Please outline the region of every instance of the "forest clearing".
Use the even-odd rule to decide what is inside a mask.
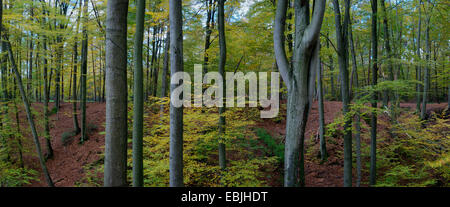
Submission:
[[[439,0],[314,0],[37,0],[0,0],[0,49],[0,187],[308,187],[450,187],[450,122],[449,11],[448,2]]]

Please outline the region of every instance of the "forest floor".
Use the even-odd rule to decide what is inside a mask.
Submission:
[[[95,126],[88,133],[89,138],[83,145],[79,144],[80,135],[71,138],[69,142],[64,144],[61,138],[63,133],[73,130],[72,103],[63,103],[58,114],[52,114],[50,117],[50,132],[52,145],[54,152],[53,158],[47,161],[47,165],[55,186],[74,186],[79,185],[87,175],[83,167],[89,164],[102,161],[100,156],[104,151],[104,144],[105,140],[103,131],[105,127],[105,103],[87,103],[87,121],[88,125]],[[318,156],[318,144],[317,131],[319,125],[317,103],[315,102],[312,106],[306,128],[305,141],[305,174],[306,186],[315,187],[338,187],[343,185],[343,143],[342,139],[334,139],[334,141],[327,142],[327,150],[330,158],[324,163],[320,163],[320,159]],[[24,147],[25,151],[24,158],[24,162],[26,167],[34,169],[39,172],[39,181],[34,181],[28,186],[46,186],[45,180],[43,175],[35,152],[35,148],[31,135],[25,136]],[[266,119],[256,124],[255,127],[264,128],[270,135],[276,139],[282,139],[285,134],[285,120],[277,121],[270,119]],[[341,114],[342,102],[324,102],[325,124],[333,123],[334,118]],[[20,109],[19,115],[21,128],[28,134],[29,128],[24,111]],[[442,109],[448,106],[445,102],[440,104],[428,104],[426,108],[430,111]],[[378,124],[378,130],[381,135],[386,132],[386,127],[380,126],[380,122],[388,119],[381,114]],[[42,135],[43,130],[39,127],[41,147],[44,155],[46,151],[45,141]],[[401,107],[406,109],[415,110],[415,103],[402,103]],[[32,104],[36,112],[42,114],[42,104]],[[269,183],[273,186],[281,186],[282,179],[276,179]],[[43,120],[36,120],[38,126],[43,126]],[[283,169],[279,169],[280,172],[274,172],[281,176]],[[363,137],[363,142],[369,142],[369,139]],[[363,178],[368,177],[363,171]],[[54,106],[50,103],[49,109]],[[353,176],[356,183],[356,176]]]
[[[63,103],[58,114],[54,114],[50,116],[50,128],[51,141],[54,153],[53,158],[47,160],[47,166],[55,186],[73,186],[79,182],[84,178],[85,174],[83,166],[98,161],[101,155],[104,151],[104,135],[98,133],[104,131],[105,115],[105,103],[88,103],[86,111],[87,117],[87,125],[96,126],[96,129],[88,130],[88,139],[83,145],[79,144],[80,134],[71,138],[65,145],[62,140],[62,133],[69,132],[73,129],[72,103]],[[39,181],[32,182],[30,186],[47,186],[41,170],[37,156],[28,154],[24,159],[24,165],[40,172]],[[35,147],[31,135],[25,143],[30,143],[26,147],[35,155]],[[43,154],[46,154],[46,150],[45,139],[40,135],[40,141]],[[23,122],[23,127],[28,127],[25,114],[20,113],[21,125]],[[38,113],[42,113],[43,104],[34,104],[33,107]],[[49,109],[53,108],[53,104],[50,104]],[[36,120],[38,121],[43,123],[43,120]],[[79,123],[81,124],[79,115]],[[77,111],[80,115],[80,110]]]

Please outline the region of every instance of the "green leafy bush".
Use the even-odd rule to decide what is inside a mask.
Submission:
[[[411,187],[422,186],[449,186],[450,180],[450,135],[449,130],[450,126],[449,121],[438,117],[433,117],[434,121],[425,123],[416,116],[411,114],[406,113],[401,115],[398,120],[398,123],[393,126],[393,130],[398,136],[390,142],[382,143],[378,154],[378,168],[383,172],[378,182],[377,186],[407,186]]]
[[[277,141],[269,134],[268,134],[266,130],[262,128],[257,128],[256,131],[256,133],[260,140],[261,140],[267,145],[267,149],[269,150],[268,154],[276,155],[274,156],[278,157],[278,159],[280,163],[283,163],[284,159],[284,147],[283,143],[277,143]]]
[[[61,142],[62,142],[64,146],[66,146],[72,142],[73,141],[73,137],[77,135],[76,134],[72,129],[71,131],[67,131],[62,134],[61,137]]]

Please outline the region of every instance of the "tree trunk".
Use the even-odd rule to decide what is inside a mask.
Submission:
[[[147,97],[153,94],[152,85],[150,82],[154,75],[154,67],[156,59],[157,52],[156,51],[156,39],[158,27],[156,26],[154,26],[153,29],[152,50],[152,54],[150,68],[149,75],[150,73],[150,78],[147,79],[147,93],[146,95]]]
[[[349,97],[349,92],[348,53],[348,31],[350,19],[350,0],[345,0],[344,2],[345,11],[343,23],[341,25],[341,14],[338,0],[333,0],[335,14],[336,36],[337,40],[338,58],[340,72],[341,88],[341,94],[343,105],[343,114],[346,120],[344,126],[344,187],[352,187],[352,142],[351,123],[351,119],[346,117],[349,112],[349,106],[350,102]]]
[[[78,57],[78,37],[77,39],[78,34],[81,12],[80,13],[77,22],[75,38],[74,45],[74,58],[73,75],[73,79],[72,104],[73,118],[74,128],[74,132],[78,135],[81,131],[78,121],[77,104],[78,100],[77,93],[77,77]]]
[[[2,77],[2,93],[3,97],[5,100],[10,98],[8,92],[8,87],[7,66],[7,58],[6,56],[2,56],[2,60],[1,58],[2,63],[1,67]],[[6,49],[6,44],[3,40],[1,44],[2,46],[2,51],[5,51]]]
[[[355,125],[356,133],[355,131],[356,151],[356,166],[357,174],[356,187],[360,187],[361,179],[361,170],[362,166],[361,161],[361,140],[360,136],[361,132],[360,119],[360,111],[358,110],[355,115]],[[358,73],[356,61],[356,53],[353,38],[351,22],[350,21],[349,30],[349,34],[350,44],[352,59],[352,65],[355,79],[354,80],[354,85],[357,90],[353,93],[355,99],[358,99],[358,90],[359,86],[358,77]],[[350,86],[350,90],[351,92],[351,88]]]
[[[54,185],[47,169],[44,158],[41,151],[41,147],[39,141],[38,133],[37,132],[30,107],[22,82],[21,75],[20,75],[15,62],[11,46],[7,39],[7,35],[3,34],[3,37],[7,43],[8,52],[11,65],[16,77],[17,83],[18,86],[22,97],[22,101],[23,101],[29,123],[36,147],[36,151],[37,151],[40,163],[41,166],[44,174],[44,176],[49,187],[54,187]]]
[[[334,64],[332,55],[330,55],[328,56],[330,64],[329,66],[330,72],[331,91],[331,99],[334,100],[335,100],[336,93],[334,81]],[[326,41],[327,48],[329,48],[329,43],[330,42]]]
[[[171,102],[170,107],[170,168],[170,187],[180,187],[184,186],[183,179],[183,106],[175,107]],[[183,47],[182,14],[182,2],[178,0],[170,0],[170,10],[169,14],[170,26],[170,48],[171,54],[170,59],[171,75],[173,76],[175,73],[183,71]],[[177,83],[171,83],[171,92],[181,85]],[[175,97],[171,97],[172,100]]]
[[[102,101],[105,102],[106,102],[105,96],[106,88],[106,61],[105,64],[103,66],[103,77],[102,75],[103,80],[102,83],[103,81],[102,88]],[[102,48],[101,51],[100,49],[102,55],[103,50],[102,52]],[[106,53],[105,51],[105,55],[106,57]],[[99,47],[103,48],[101,46]]]
[[[150,71],[150,35],[150,26],[147,30],[147,50],[146,67],[146,84],[144,85],[145,89],[145,93],[144,91],[145,96],[145,100],[148,100],[150,84],[150,75],[149,77]]]
[[[104,186],[110,187],[115,186],[127,186],[126,164],[127,158],[127,76],[126,72],[127,64],[127,26],[128,0],[109,0],[107,4],[106,39],[106,117],[105,155],[104,174]]]
[[[417,42],[417,46],[416,51],[417,61],[420,61],[421,57],[420,51],[421,43],[421,6],[422,2],[423,1],[419,0],[419,7],[418,5],[419,13],[418,27]],[[416,111],[419,115],[420,114],[421,90],[421,84],[417,84],[416,89],[417,93],[416,100]],[[421,81],[421,68],[420,64],[418,63],[417,62],[415,63],[420,65],[417,65],[416,68],[416,79],[417,81]]]
[[[152,95],[153,97],[157,97],[157,92],[159,69],[159,57],[158,59],[159,53],[159,49],[161,45],[160,44],[161,42],[159,37],[156,42],[156,46],[155,59],[153,65],[153,81],[152,86],[153,84],[152,91]],[[159,32],[160,30],[162,34],[162,27],[159,27]],[[157,35],[158,34],[157,36],[160,36],[158,31]]]
[[[62,51],[61,46],[57,46],[57,55],[56,53],[57,58],[56,62],[57,66],[56,72],[55,83],[56,83],[55,88],[55,107],[57,111],[59,111],[60,105],[60,90],[61,92],[60,84],[61,68],[62,64],[61,59],[62,59],[61,54],[62,56]],[[61,37],[58,36],[57,39],[57,44],[61,45]]]
[[[142,55],[144,27],[145,7],[145,0],[138,0],[137,4],[136,23],[136,30],[134,46],[134,64],[135,68],[134,73],[134,89],[133,93],[134,97],[133,102],[133,157],[133,187],[143,187],[143,72]]]
[[[380,2],[382,9],[383,15],[384,35],[384,40],[387,57],[388,58],[387,65],[388,70],[389,74],[389,79],[390,81],[394,81],[394,75],[392,61],[392,52],[391,50],[389,30],[387,16],[388,15],[386,11],[385,4],[385,0],[379,0],[382,2]],[[386,107],[387,107],[392,95],[388,90],[383,91],[385,99],[382,104]]]
[[[287,114],[285,148],[285,164],[284,186],[289,187],[296,186],[305,184],[304,175],[304,155],[303,151],[304,135],[308,113],[309,106],[308,97],[308,89],[311,66],[311,58],[316,47],[325,9],[325,0],[319,0],[315,1],[313,16],[311,23],[309,20],[309,1],[304,0],[300,1],[295,1],[295,35],[292,68],[290,67],[286,56],[284,40],[284,35],[287,6],[287,0],[279,0],[277,4],[275,20],[274,39],[274,49],[277,63],[282,77],[288,89]]]
[[[28,76],[27,89],[27,93],[29,97],[31,97],[33,88],[32,86],[33,78],[32,71],[33,73],[33,42],[32,38],[33,34],[31,32],[31,36],[29,44],[29,48],[28,65],[29,69],[28,70]]]
[[[97,86],[96,82],[95,65],[95,61],[93,47],[91,47],[91,52],[92,62],[92,66],[93,80],[93,84],[94,94],[93,99],[96,103],[97,99]]]
[[[428,94],[430,82],[430,76],[429,72],[430,68],[430,62],[429,64],[431,53],[431,42],[429,38],[430,24],[430,16],[428,16],[427,19],[427,24],[425,33],[426,51],[426,66],[423,68],[425,69],[424,74],[424,87],[423,91],[422,108],[420,116],[422,120],[426,119],[426,107],[428,100]]]
[[[375,86],[377,85],[377,78],[378,70],[377,66],[378,62],[377,55],[378,54],[377,50],[378,46],[377,25],[377,0],[371,0],[372,16],[371,35],[372,49],[371,47],[373,61],[372,62],[372,85]],[[370,168],[370,182],[369,180],[370,185],[376,185],[376,147],[377,125],[377,113],[373,111],[371,119],[371,135]],[[372,107],[377,108],[378,95],[375,91],[372,98]]]
[[[44,48],[44,67],[43,71],[44,87],[44,135],[46,139],[47,153],[47,158],[51,158],[53,155],[53,150],[51,144],[50,136],[49,117],[48,105],[49,101],[49,86],[47,83],[47,75],[48,61],[45,54],[47,50],[47,39],[48,38],[44,37],[43,50]]]
[[[224,95],[225,93],[225,82],[224,78],[225,74],[226,55],[226,50],[225,27],[225,23],[224,4],[225,0],[218,0],[218,15],[219,37],[220,54],[219,63],[219,74],[221,75],[224,86],[222,88]],[[226,166],[226,152],[225,145],[223,137],[225,133],[225,126],[226,122],[224,114],[225,112],[225,107],[219,107],[219,161],[219,165],[222,170],[225,170]]]
[[[86,111],[86,104],[87,90],[86,85],[87,85],[86,81],[87,77],[87,68],[88,46],[88,36],[87,31],[88,15],[87,10],[88,12],[88,0],[84,0],[83,11],[83,17],[82,21],[83,25],[82,37],[81,60],[81,109],[81,132],[80,143],[82,144],[88,139],[87,134]]]
[[[213,2],[212,0],[208,0],[206,1],[207,7],[207,11],[206,30],[205,40],[204,51],[203,70],[203,74],[206,74],[208,71],[208,63],[209,59],[208,54],[208,50],[210,47],[210,40],[212,31],[211,28],[211,24],[213,17],[214,19],[214,13],[212,12],[216,11],[212,8],[214,7]]]
[[[320,59],[318,60],[319,64],[317,69],[318,71],[317,77],[318,93],[318,101],[319,121],[319,128],[320,148],[320,153],[322,162],[325,162],[327,159],[328,153],[327,155],[326,144],[326,140],[324,135],[325,133],[324,109],[323,97],[322,80],[322,64],[320,63]]]
[[[161,93],[161,97],[167,97],[167,80],[169,64],[169,56],[170,38],[170,30],[169,30],[166,35],[165,45],[164,52],[163,66],[162,81]],[[163,105],[160,106],[163,107]]]

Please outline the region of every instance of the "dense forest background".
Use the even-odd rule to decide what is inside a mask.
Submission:
[[[441,0],[218,0],[1,0],[0,13],[1,20],[0,91],[0,186],[350,186],[450,186],[450,128],[449,115],[450,93],[449,40],[449,2]],[[195,64],[202,64],[204,72],[281,72],[280,111],[276,118],[260,119],[260,108],[177,108],[170,104],[170,92],[178,85],[169,83],[171,75],[180,70],[193,75]]]

